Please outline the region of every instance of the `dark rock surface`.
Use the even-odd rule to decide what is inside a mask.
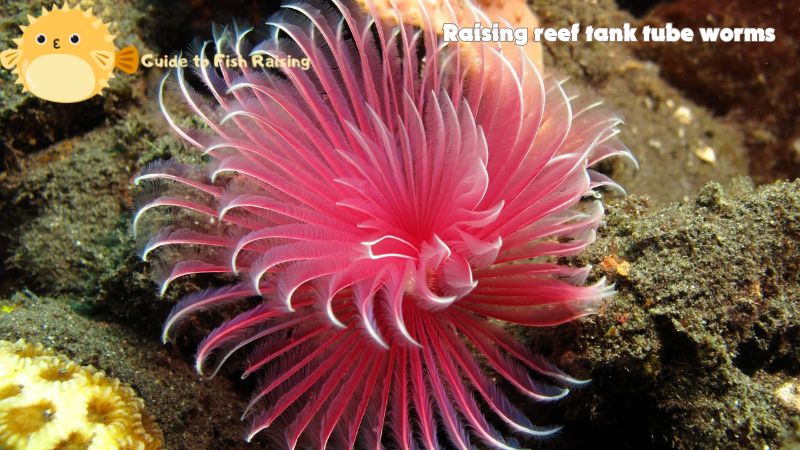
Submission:
[[[590,386],[576,391],[568,402],[572,422],[561,438],[572,447],[612,445],[616,448],[783,448],[800,410],[784,403],[777,391],[782,387],[797,384],[800,367],[800,181],[779,183],[756,190],[743,178],[727,190],[711,182],[688,202],[653,209],[645,198],[633,196],[610,204],[603,235],[577,263],[592,263],[597,277],[605,276],[615,283],[618,292],[598,315],[552,329],[527,332],[531,346],[553,354],[567,370],[594,380]]]

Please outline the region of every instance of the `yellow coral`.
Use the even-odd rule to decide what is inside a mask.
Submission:
[[[85,449],[90,450],[148,450],[161,448],[163,437],[155,422],[144,411],[144,403],[130,387],[90,366],[82,367],[38,345],[29,344],[21,340],[15,343],[0,340],[0,449],[15,450]]]

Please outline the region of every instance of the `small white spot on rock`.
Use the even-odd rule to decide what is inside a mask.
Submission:
[[[714,165],[716,162],[716,152],[712,147],[708,146],[702,146],[694,150],[695,155],[700,159],[705,162]]]
[[[800,412],[800,391],[798,388],[798,384],[794,381],[788,381],[779,387],[775,392],[776,398],[787,407],[796,411],[796,412]]]
[[[691,123],[693,119],[693,115],[691,110],[686,106],[680,106],[673,112],[673,116],[680,124],[687,125]]]

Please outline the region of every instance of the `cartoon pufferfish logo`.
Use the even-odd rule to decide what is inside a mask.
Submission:
[[[91,8],[85,11],[78,6],[71,9],[66,2],[61,9],[54,5],[50,11],[43,7],[41,16],[37,18],[28,15],[28,26],[20,26],[23,32],[22,37],[14,40],[17,48],[3,51],[0,56],[2,66],[18,76],[16,83],[23,85],[23,90],[45,100],[61,103],[76,103],[100,94],[113,76],[114,66],[128,74],[134,73],[138,66],[138,52],[134,46],[128,46],[118,51],[113,42],[115,36],[109,33],[109,24],[93,16]]]

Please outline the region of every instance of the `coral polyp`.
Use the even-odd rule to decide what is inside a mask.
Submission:
[[[495,383],[498,378],[530,400],[547,401],[563,398],[571,385],[583,383],[538,357],[513,338],[500,322],[550,327],[594,312],[613,291],[602,279],[586,286],[590,268],[561,265],[554,259],[577,254],[592,242],[604,212],[596,191],[601,186],[620,187],[590,167],[613,155],[631,155],[617,137],[620,119],[603,109],[600,103],[567,94],[558,79],[543,76],[523,51],[494,44],[443,43],[420,1],[422,26],[408,25],[402,20],[387,21],[369,5],[365,10],[334,0],[332,9],[294,1],[268,23],[273,36],[250,48],[246,30],[224,30],[198,51],[310,60],[310,70],[284,66],[278,73],[249,67],[197,69],[211,97],[211,105],[189,86],[182,68],[163,80],[159,103],[174,131],[211,161],[200,168],[171,161],[154,164],[138,176],[136,183],[160,180],[168,192],[141,202],[133,224],[138,227],[143,212],[161,207],[180,212],[144,246],[143,258],[156,253],[166,266],[160,290],[179,277],[203,273],[234,274],[232,284],[191,294],[176,305],[164,326],[163,339],[168,341],[177,325],[198,312],[226,305],[247,305],[248,309],[219,326],[198,347],[196,370],[213,376],[232,354],[247,347],[252,350],[242,376],[261,372],[265,376],[244,414],[252,420],[247,440],[262,431],[291,448],[302,443],[318,448],[370,447],[438,448],[447,440],[458,448],[471,448],[474,437],[495,448],[517,448],[520,438],[552,435],[560,428],[534,426]],[[191,130],[180,127],[168,110],[163,89],[175,78],[188,112],[205,125]],[[485,15],[470,2],[463,2],[454,22],[489,23]]]
[[[154,450],[162,448],[163,437],[156,423],[145,410],[143,402],[131,388],[91,367],[82,367],[40,345],[30,344],[21,340],[14,343],[0,339],[0,448],[11,450],[38,449],[42,450],[76,448],[91,450],[131,449]]]

